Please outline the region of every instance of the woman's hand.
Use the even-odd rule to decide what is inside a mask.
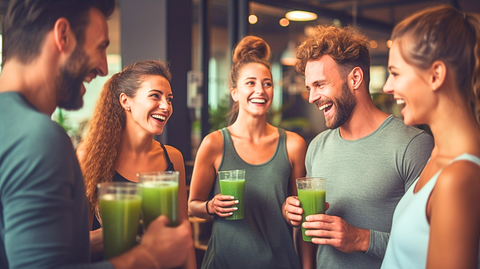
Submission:
[[[301,223],[303,218],[302,216],[303,210],[301,207],[300,202],[297,196],[291,196],[286,198],[286,200],[284,204],[283,216],[288,223],[293,226],[296,227],[300,226]]]
[[[211,215],[215,214],[221,217],[228,217],[232,215],[234,211],[238,210],[238,208],[234,206],[240,202],[237,200],[232,196],[217,194],[212,200],[208,201],[208,213]]]

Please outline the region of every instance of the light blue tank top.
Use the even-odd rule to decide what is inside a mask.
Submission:
[[[427,219],[426,210],[428,199],[436,183],[438,177],[442,170],[440,170],[423,186],[421,190],[416,193],[414,191],[418,178],[407,191],[398,204],[395,210],[390,237],[381,269],[391,269],[402,268],[406,269],[425,268],[427,255],[430,226]],[[471,161],[480,166],[480,158],[466,153],[451,161],[466,160]],[[479,268],[480,263],[477,263],[477,268]]]

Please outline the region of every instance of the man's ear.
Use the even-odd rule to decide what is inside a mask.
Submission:
[[[432,90],[436,90],[442,86],[445,81],[447,72],[447,67],[445,63],[441,61],[435,61],[432,65],[430,69],[429,82],[431,86]]]
[[[363,71],[360,67],[356,66],[358,67],[354,67],[348,75],[347,78],[348,86],[352,89],[357,90],[360,86],[363,81],[364,75]]]
[[[55,23],[53,30],[54,34],[55,44],[58,50],[59,51],[68,53],[74,49],[76,45],[76,40],[72,30],[69,23],[67,19],[62,17],[58,19]]]

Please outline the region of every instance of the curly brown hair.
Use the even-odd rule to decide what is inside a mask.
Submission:
[[[262,38],[255,36],[245,36],[236,46],[233,52],[232,62],[232,66],[229,75],[229,84],[230,88],[236,88],[241,69],[246,65],[250,63],[259,63],[264,65],[271,73],[269,60],[271,51],[269,46]],[[230,124],[234,123],[237,118],[239,109],[238,102],[235,102],[232,107],[231,111],[229,113],[231,116],[230,120]]]
[[[96,104],[92,118],[88,121],[88,132],[79,145],[83,158],[80,164],[85,181],[86,193],[87,199],[89,203],[89,208],[93,213],[98,204],[97,189],[97,183],[111,181],[115,171],[115,164],[120,143],[122,139],[126,121],[126,116],[124,108],[120,105],[120,95],[123,93],[133,99],[147,76],[160,76],[166,78],[170,83],[171,75],[168,67],[164,62],[153,60],[144,60],[132,64],[126,67],[120,72],[113,75],[104,85]]]
[[[308,61],[317,59],[324,55],[329,55],[341,68],[345,76],[355,67],[360,67],[364,75],[364,80],[368,89],[370,78],[370,59],[368,47],[369,43],[367,37],[354,28],[349,26],[342,28],[331,26],[318,25],[309,37],[298,46],[296,55],[297,61],[295,65],[295,70],[305,76],[305,68]]]
[[[406,62],[421,69],[427,69],[437,60],[443,61],[453,71],[459,91],[470,103],[471,108],[479,123],[480,121],[480,15],[472,13],[463,13],[458,11],[452,7],[447,5],[441,5],[420,11],[412,15],[401,22],[395,27],[392,33],[392,40],[399,43],[402,56]],[[407,37],[408,42],[401,42]]]

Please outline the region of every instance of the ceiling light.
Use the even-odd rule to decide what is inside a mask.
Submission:
[[[391,48],[393,43],[393,41],[391,40],[387,40],[387,42],[386,43],[388,48]]]
[[[286,13],[285,17],[291,21],[312,21],[317,19],[317,14],[310,12],[304,11],[300,11],[296,10],[294,11],[290,11]]]
[[[295,41],[291,40],[288,43],[287,48],[282,52],[280,61],[283,65],[290,66],[296,65],[295,64],[297,60],[295,54]]]
[[[284,18],[282,18],[281,20],[280,18],[279,24],[283,27],[285,27],[289,25],[290,21],[288,19]]]
[[[257,16],[252,14],[252,16],[251,14],[248,18],[249,23],[251,24],[255,24],[259,21],[258,20]]]

